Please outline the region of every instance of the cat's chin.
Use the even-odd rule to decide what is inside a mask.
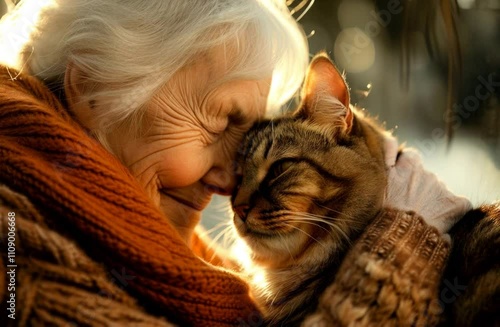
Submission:
[[[244,242],[251,251],[254,258],[269,257],[276,249],[277,244],[277,239],[276,235],[262,233],[257,231],[253,230],[243,223],[239,226],[235,226],[239,235]]]
[[[238,215],[234,215],[234,224],[239,235],[244,239],[253,243],[257,244],[268,241],[272,241],[275,239],[279,238],[280,234],[277,234],[276,232],[258,228],[258,226],[253,226],[249,223],[245,223]]]
[[[297,248],[296,249],[297,242],[293,242],[293,235],[280,235],[272,233],[263,233],[253,230],[242,223],[242,227],[237,228],[238,233],[248,249],[249,249],[251,253],[252,261],[262,266],[279,266],[284,262],[288,262]]]

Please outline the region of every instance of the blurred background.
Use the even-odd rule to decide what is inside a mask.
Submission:
[[[366,110],[370,115],[375,116],[402,141],[421,150],[427,169],[437,174],[455,193],[467,196],[475,206],[500,199],[500,0],[418,0],[285,0],[308,36],[311,57],[319,51],[325,50],[345,74],[351,89],[352,103]],[[208,229],[219,223],[226,225],[232,220],[226,198],[216,197],[203,216],[203,223]],[[457,43],[447,33],[449,22],[445,7],[454,12]],[[13,6],[12,0],[0,0],[0,16]],[[449,76],[448,62],[458,59],[462,64]],[[450,80],[456,90],[454,99],[448,100],[447,94]],[[449,145],[445,133],[447,125],[453,128],[453,137]],[[461,52],[451,50],[459,43]],[[453,110],[446,116],[447,105]],[[212,234],[216,236],[221,229],[217,228]]]
[[[388,129],[393,129],[399,140],[419,149],[422,153],[427,168],[437,174],[456,193],[466,195],[475,205],[500,199],[500,0],[467,0],[457,1],[458,9],[456,23],[462,58],[462,77],[453,81],[457,89],[457,97],[452,102],[453,111],[450,124],[453,128],[453,139],[447,148],[445,109],[447,101],[449,39],[447,39],[438,1],[358,0],[333,1],[329,0],[317,0],[300,21],[307,34],[312,34],[309,38],[311,54],[323,49],[330,54],[340,68],[345,70],[355,103],[383,121]],[[370,90],[368,97],[363,97],[362,91]],[[414,6],[408,10],[405,6]]]
[[[352,0],[316,0],[300,21],[309,39],[311,53],[325,49],[345,73],[353,95],[353,102],[386,123],[387,129],[394,129],[400,141],[421,150],[427,168],[437,174],[456,193],[466,195],[475,205],[500,199],[500,0],[457,0],[458,12],[456,23],[462,58],[461,79],[455,78],[453,82],[457,89],[457,97],[452,102],[453,111],[450,124],[453,128],[453,139],[447,149],[445,109],[447,104],[448,66],[448,54],[452,45],[447,37],[439,3],[444,1]],[[368,97],[363,97],[362,91],[368,90],[368,84],[371,88]]]
[[[447,100],[449,54],[453,46],[446,33],[446,26],[442,11],[444,1],[352,0],[318,0],[314,1],[288,0],[289,8],[296,9],[294,14],[308,36],[311,57],[319,51],[325,50],[345,74],[351,90],[352,102],[380,120],[389,129],[393,129],[400,142],[405,142],[421,151],[426,168],[439,176],[453,192],[468,197],[475,206],[500,200],[500,0],[474,0],[446,1],[453,4],[457,13],[455,18],[456,32],[460,44],[461,70],[451,78],[456,90],[456,97],[451,101]],[[209,228],[231,220],[231,214],[224,198],[216,197],[203,216],[203,224]],[[446,121],[453,129],[453,137],[448,146],[446,134]],[[453,110],[448,119],[445,115],[448,104]],[[220,227],[211,232],[215,236],[224,228]]]

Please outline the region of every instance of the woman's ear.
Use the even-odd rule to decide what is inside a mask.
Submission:
[[[64,90],[69,109],[80,124],[84,127],[90,130],[93,126],[93,118],[96,114],[92,112],[95,104],[87,100],[90,92],[96,88],[91,86],[88,80],[76,66],[71,62],[69,62],[66,67],[64,79]]]
[[[302,91],[302,104],[296,115],[319,123],[332,124],[338,125],[343,127],[345,132],[350,132],[353,122],[353,114],[349,107],[350,101],[350,96],[348,87],[344,78],[325,53],[320,53],[313,58],[308,70]]]

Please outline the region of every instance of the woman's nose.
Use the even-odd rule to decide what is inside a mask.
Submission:
[[[229,162],[227,166],[222,168],[218,167],[212,167],[207,174],[203,177],[202,181],[210,188],[212,192],[223,195],[231,195],[236,185],[236,179],[235,175],[234,168]]]

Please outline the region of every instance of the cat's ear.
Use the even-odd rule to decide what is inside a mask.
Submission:
[[[302,105],[296,114],[297,115],[307,119],[311,119],[318,123],[334,124],[343,128],[347,133],[351,130],[353,122],[353,114],[349,107],[350,97],[348,86],[343,76],[325,53],[320,53],[313,58],[308,70],[302,91]]]

